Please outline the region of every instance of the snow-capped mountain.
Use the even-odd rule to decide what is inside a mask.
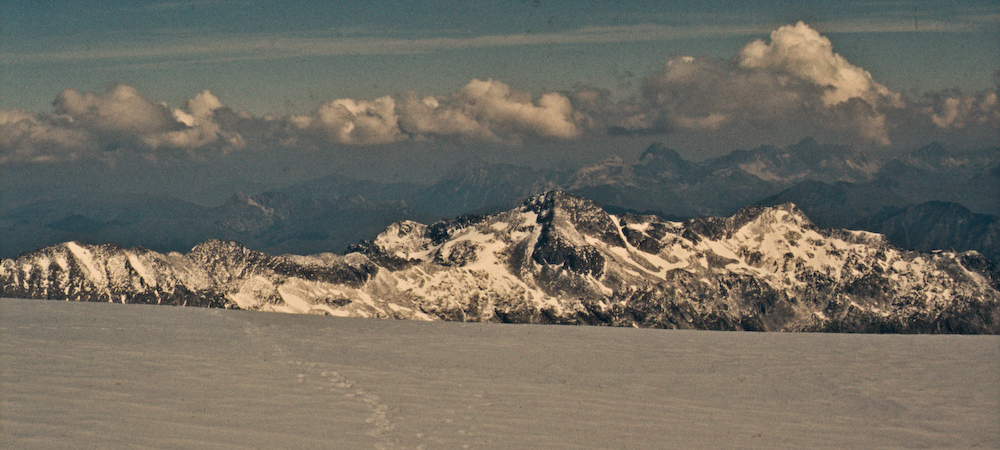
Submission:
[[[764,146],[748,151],[735,151],[708,162],[708,166],[716,170],[732,170],[737,169],[769,182],[782,183],[796,182],[807,179],[831,183],[840,181],[853,182],[861,182],[870,181],[883,163],[873,156],[862,151],[845,146],[821,145],[811,138],[806,138],[795,144],[785,147]]]
[[[963,206],[955,203],[932,201],[895,210],[888,210],[855,223],[852,227],[879,232],[898,245],[922,251],[931,251],[935,249],[965,250],[974,249],[993,261],[1000,261],[1000,217],[974,213]]]
[[[394,221],[411,220],[426,223],[463,214],[501,212],[518,206],[527,197],[558,188],[597,201],[610,211],[652,214],[673,220],[732,215],[745,205],[795,203],[821,228],[837,228],[876,223],[884,214],[929,201],[958,203],[977,214],[1000,216],[1000,148],[958,153],[933,145],[885,159],[846,147],[820,144],[810,138],[785,147],[762,146],[696,162],[683,159],[675,150],[653,143],[633,162],[615,156],[586,167],[531,168],[471,159],[459,161],[432,185],[356,180],[349,176],[333,174],[276,190],[246,195],[238,192],[221,205],[209,207],[166,197],[137,193],[108,194],[45,198],[14,204],[4,195],[0,227],[0,259],[66,241],[85,243],[115,242],[126,247],[141,246],[161,252],[185,251],[210,238],[235,240],[267,253],[341,252],[349,245],[376,234]],[[967,247],[966,242],[993,242],[988,234],[957,239],[941,236],[933,238],[945,249],[975,249],[1000,264],[990,247]],[[894,244],[911,249],[910,239],[899,240],[900,233],[885,233]],[[864,229],[875,232],[888,231],[874,226]]]
[[[408,221],[393,223],[374,240],[355,245],[347,255],[273,256],[250,250],[235,242],[206,241],[185,254],[64,243],[2,261],[1,276],[4,297],[16,297],[228,307],[257,310],[406,319],[554,323],[738,330],[1000,333],[1000,275],[993,263],[977,253],[915,253],[891,246],[882,235],[858,231],[817,229],[793,204],[747,207],[731,217],[669,222],[653,216],[609,215],[597,203],[556,190],[530,198],[519,208],[484,216],[465,216],[428,225]]]

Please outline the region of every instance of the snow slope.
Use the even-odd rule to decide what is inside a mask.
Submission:
[[[1000,448],[1000,338],[993,336],[944,336],[757,333],[376,320],[206,309],[0,299],[3,363],[3,449],[55,449],[179,448],[369,449],[650,448],[667,449],[722,448],[817,449]]]

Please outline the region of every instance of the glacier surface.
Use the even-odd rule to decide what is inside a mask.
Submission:
[[[2,447],[14,449],[88,448],[310,449],[567,448],[733,448],[812,449],[1000,448],[1000,336],[884,335],[729,332],[343,318],[216,309],[5,299],[0,300],[3,383]]]

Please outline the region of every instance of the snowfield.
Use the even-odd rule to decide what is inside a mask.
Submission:
[[[686,331],[599,327],[378,320],[178,307],[2,299],[3,449],[112,449],[117,448],[198,449],[428,449],[811,448],[1000,448],[1000,337],[947,335],[871,335]]]

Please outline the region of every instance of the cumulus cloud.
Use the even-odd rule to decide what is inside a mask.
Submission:
[[[172,109],[165,105],[153,102],[142,95],[133,87],[125,85],[115,85],[102,95],[89,92],[81,93],[72,89],[64,90],[55,98],[52,114],[34,114],[17,110],[0,109],[0,162],[54,162],[86,158],[107,158],[119,152],[135,152],[152,160],[171,155],[179,151],[196,157],[198,152],[226,151],[246,145],[238,133],[225,131],[215,119],[216,112],[227,108],[210,92],[204,91],[187,102],[187,110]]]
[[[913,146],[915,138],[926,141],[960,135],[979,142],[995,141],[1000,129],[1000,108],[995,87],[973,94],[950,92],[929,93],[917,98],[903,96],[876,82],[870,73],[835,53],[831,41],[801,21],[772,31],[768,40],[751,41],[731,59],[681,56],[671,57],[662,68],[643,78],[633,98],[614,100],[610,90],[577,85],[571,91],[533,95],[492,79],[474,79],[452,93],[424,96],[408,91],[371,100],[343,98],[321,103],[311,114],[293,116],[236,114],[210,91],[202,91],[177,109],[150,100],[129,85],[117,85],[100,94],[67,89],[58,94],[48,115],[0,108],[0,163],[65,161],[86,158],[109,159],[126,152],[154,160],[217,155],[248,147],[263,151],[276,148],[313,150],[343,146],[383,145],[432,140],[518,144],[530,140],[570,140],[607,133],[678,134],[682,141],[707,142],[706,137],[731,148],[798,140],[808,135],[827,142],[884,146],[900,141]]]
[[[323,103],[311,117],[297,116],[291,120],[299,128],[317,130],[336,142],[343,144],[381,144],[413,139],[450,138],[504,142],[516,142],[526,138],[569,139],[577,137],[582,131],[578,123],[583,117],[574,109],[567,95],[554,92],[544,94],[535,101],[530,94],[513,90],[509,85],[492,79],[482,80],[474,79],[458,91],[449,94],[419,98],[415,92],[409,91],[394,97],[388,96],[369,101],[364,100],[340,99]]]
[[[324,103],[316,110],[314,122],[335,141],[345,144],[379,144],[399,141],[403,136],[399,129],[395,98],[386,96],[370,101],[358,101],[350,99],[339,99]]]
[[[1000,128],[1000,108],[995,87],[972,95],[958,91],[931,93],[915,98],[898,93],[877,82],[869,72],[852,64],[834,51],[831,41],[803,22],[774,29],[767,40],[755,40],[747,44],[731,59],[704,57],[674,56],[659,70],[642,79],[639,97],[613,102],[608,91],[590,87],[578,87],[570,96],[574,107],[587,117],[587,122],[606,127],[612,132],[631,134],[670,134],[696,139],[709,137],[737,148],[752,139],[757,143],[773,143],[777,140],[794,141],[810,135],[826,141],[867,146],[889,146],[895,142],[918,145],[963,134],[970,137],[965,143],[996,141]]]
[[[899,95],[874,81],[870,73],[861,68],[851,64],[838,54],[834,53],[831,41],[804,23],[799,21],[796,25],[782,26],[770,34],[771,43],[768,44],[761,40],[754,41],[744,47],[739,54],[737,60],[740,67],[751,69],[766,69],[778,74],[786,74],[819,87],[823,90],[822,100],[825,105],[836,105],[857,97],[874,105],[887,100],[899,106]]]
[[[900,95],[877,83],[867,71],[851,64],[834,52],[830,41],[804,23],[784,26],[771,33],[769,44],[759,39],[747,44],[734,59],[672,57],[662,69],[642,81],[643,111],[623,118],[618,125],[622,129],[643,132],[700,132],[752,130],[786,130],[803,134],[846,134],[855,136],[855,140],[882,145],[890,144],[885,112],[905,106]]]
[[[903,146],[920,146],[932,141],[939,141],[967,147],[997,146],[1000,142],[1000,102],[997,95],[1000,90],[1000,81],[999,85],[976,92],[963,92],[959,90],[949,90],[938,92],[929,92],[919,96],[906,98],[907,107],[888,114],[887,125],[893,132],[893,142]]]
[[[177,123],[172,117],[170,109],[164,105],[153,103],[141,95],[135,88],[125,85],[117,85],[104,95],[87,92],[82,94],[72,89],[66,89],[57,96],[54,102],[54,114],[64,116],[81,127],[96,131],[136,135],[163,131],[177,128]]]
[[[187,112],[177,109],[172,111],[173,121],[184,126],[178,129],[146,134],[140,138],[143,143],[154,149],[165,148],[175,148],[189,151],[214,146],[226,151],[244,148],[246,143],[242,136],[236,132],[223,130],[221,125],[215,119],[216,111],[227,109],[223,103],[209,91],[205,90],[187,102]]]
[[[51,118],[42,117],[20,110],[0,109],[0,164],[15,162],[51,162],[77,159],[95,145],[93,135],[83,130],[70,127]]]
[[[562,94],[552,92],[542,95],[536,104],[532,103],[530,98],[527,94],[515,92],[506,84],[491,80],[473,80],[458,93],[458,108],[466,115],[479,119],[494,135],[505,132],[520,134],[536,134],[543,137],[560,138],[574,138],[580,133],[574,122],[574,110],[567,97]]]
[[[581,132],[578,123],[582,117],[574,109],[568,97],[560,93],[548,92],[534,102],[530,94],[516,91],[500,81],[475,79],[454,94],[436,97],[428,97],[416,102],[411,96],[405,104],[405,116],[402,123],[404,130],[413,135],[465,136],[498,141],[516,139],[531,136],[556,139],[569,139],[577,137]]]
[[[246,113],[234,113],[209,91],[203,91],[189,100],[181,110],[148,99],[131,86],[118,85],[101,94],[66,89],[56,97],[52,114],[35,114],[14,110],[0,110],[0,128],[4,132],[0,144],[0,158],[6,162],[35,162],[72,160],[85,157],[109,159],[122,152],[132,152],[153,160],[186,155],[193,158],[245,148],[248,144],[245,133],[266,149],[272,144],[285,147],[319,148],[328,145],[374,145],[416,140],[443,139],[515,143],[528,139],[573,139],[583,132],[583,115],[576,110],[566,95],[552,91],[533,99],[531,94],[517,91],[501,81],[475,79],[454,93],[420,98],[412,91],[371,100],[339,99],[323,102],[311,115],[254,117]]]
[[[974,95],[966,95],[957,92],[948,94],[929,95],[927,99],[930,104],[924,107],[924,111],[929,115],[934,125],[943,129],[953,130],[985,125],[1000,126],[1000,107],[996,90],[988,90]]]

